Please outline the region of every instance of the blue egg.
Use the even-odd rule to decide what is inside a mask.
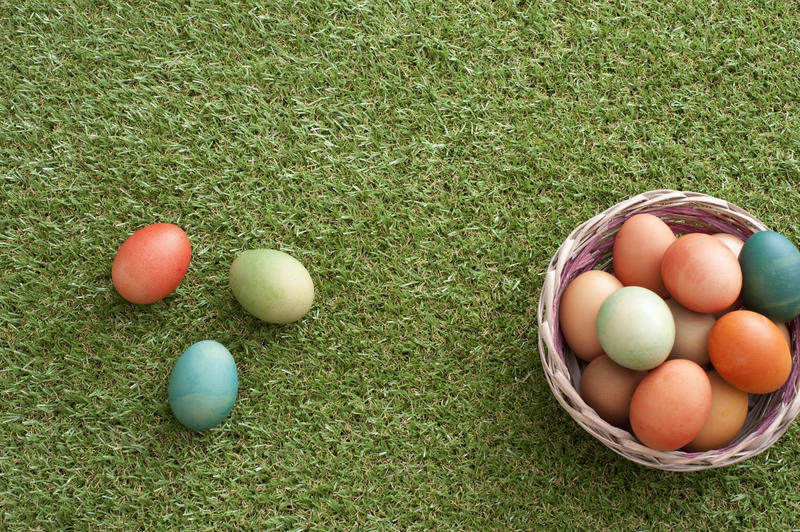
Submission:
[[[745,242],[740,252],[739,259],[742,272],[742,297],[744,305],[749,309],[765,315],[774,321],[782,323],[790,321],[800,313],[800,251],[785,237],[774,231],[763,231],[752,234]]]
[[[184,351],[177,361],[170,375],[168,393],[170,406],[177,419],[186,427],[198,431],[207,430],[221,423],[228,415],[232,409],[238,393],[238,374],[234,358],[225,346],[213,340],[205,340],[194,344]]]

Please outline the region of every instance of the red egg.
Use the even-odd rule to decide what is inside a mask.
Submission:
[[[115,288],[122,297],[130,302],[138,304],[147,304],[156,302],[166,297],[177,287],[187,272],[191,258],[191,246],[187,234],[178,226],[168,223],[157,223],[142,228],[129,237],[119,248],[112,264],[112,281]]]
[[[664,253],[661,265],[662,277],[667,289],[676,301],[688,309],[701,313],[714,313],[727,308],[735,302],[742,288],[742,271],[736,257],[722,241],[710,235],[698,233],[691,233],[683,236],[674,241]]]

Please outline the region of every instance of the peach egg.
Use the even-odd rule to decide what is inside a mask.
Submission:
[[[649,373],[637,387],[631,399],[630,422],[634,433],[644,445],[657,450],[669,451],[679,449],[693,440],[700,432],[707,420],[710,412],[712,391],[709,379],[705,371],[697,363],[683,359],[673,359],[665,362]]]
[[[599,308],[608,296],[623,285],[612,275],[604,271],[596,270],[591,270],[582,273],[572,280],[565,290],[560,302],[559,313],[561,331],[567,343],[579,358],[585,361],[590,361],[602,353],[602,348],[599,341],[596,328],[596,321]]]
[[[742,286],[742,271],[736,258],[729,248],[718,239],[710,235],[698,233],[691,233],[680,237],[665,251],[661,267],[662,277],[669,293],[683,306],[696,312],[705,313],[712,313],[720,311],[732,305],[739,296]]]
[[[661,266],[662,258],[666,250],[675,240],[675,235],[666,223],[656,216],[649,214],[637,214],[625,221],[620,228],[615,238],[613,249],[613,267],[615,276],[626,286],[640,286],[648,289],[663,297],[668,297],[667,289],[662,281]]]

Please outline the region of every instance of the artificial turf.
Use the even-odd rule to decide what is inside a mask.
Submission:
[[[702,530],[709,529],[787,530],[798,527],[800,434],[794,424],[771,449],[740,464],[686,475],[649,469],[620,458],[582,430],[556,403],[545,381],[537,347],[536,307],[547,262],[578,223],[643,190],[666,188],[701,191],[734,202],[800,244],[800,14],[794,1],[722,2],[327,1],[277,2],[6,0],[0,3],[0,526],[11,529],[509,530],[570,529]],[[286,326],[265,325],[243,312],[228,288],[228,269],[237,252],[257,246],[285,250],[304,262],[316,284],[316,304],[302,321]],[[204,338],[227,345],[238,363],[240,390],[234,410],[221,427],[195,434],[177,423],[166,402],[170,368],[184,348]],[[129,305],[114,291],[109,273],[116,248],[136,229],[158,221],[179,224],[190,237],[194,252],[188,274],[172,296],[152,306]]]

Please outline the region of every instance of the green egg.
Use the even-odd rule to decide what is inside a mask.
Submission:
[[[619,289],[606,298],[598,312],[596,325],[599,341],[605,353],[619,365],[634,370],[647,370],[655,368],[669,357],[675,338],[675,324],[671,311],[663,299],[653,291],[637,286],[628,286]]]
[[[256,249],[246,251],[237,256],[230,268],[230,285],[235,297],[245,310],[265,322],[276,324],[290,323],[298,320],[308,312],[314,299],[314,287],[313,282],[307,270],[297,259],[283,252],[269,249]]]
[[[774,231],[762,231],[751,235],[745,242],[738,257],[742,271],[742,301],[747,308],[760,313],[777,322],[784,323],[790,321],[800,313],[800,252],[791,241]]]

